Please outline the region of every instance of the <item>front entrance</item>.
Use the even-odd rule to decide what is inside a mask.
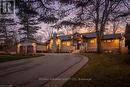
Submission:
[[[74,42],[73,46],[74,44],[75,50],[80,50],[81,43],[79,42],[81,41],[74,41],[73,44]]]
[[[80,50],[80,49],[82,42],[82,35],[78,33],[75,33],[73,36],[73,45],[75,46],[75,50]]]
[[[77,50],[80,50],[81,43],[82,42],[78,41],[77,46]]]

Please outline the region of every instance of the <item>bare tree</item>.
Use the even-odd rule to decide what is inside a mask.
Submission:
[[[91,22],[93,24],[94,24],[95,29],[97,36],[97,52],[99,53],[102,51],[101,46],[101,40],[106,28],[104,27],[108,24],[107,23],[117,19],[122,20],[119,18],[129,16],[130,14],[130,4],[128,4],[129,0],[55,0],[38,0],[37,3],[37,8],[34,7],[37,11],[39,14],[39,21],[42,21],[46,23],[53,23],[55,27],[56,26],[72,26],[73,30],[74,28],[75,30],[76,26],[89,26]],[[69,20],[64,20],[65,18],[71,14],[72,10],[75,10],[75,14],[72,15],[76,15],[75,17]],[[58,8],[53,5],[56,3],[58,3],[59,7]],[[115,32],[117,28],[115,26],[114,28]],[[69,6],[69,7],[70,8],[66,8],[66,6]],[[72,5],[70,6],[68,5]]]
[[[99,54],[102,50],[101,49],[101,40],[105,30],[105,25],[106,27],[107,22],[118,19],[121,17],[127,17],[125,16],[129,15],[129,9],[125,9],[127,10],[125,11],[123,10],[126,5],[123,3],[126,3],[126,0],[85,0],[87,1],[82,0],[80,2],[79,0],[76,4],[76,9],[79,9],[79,13],[78,11],[77,16],[75,19],[75,21],[87,24],[87,22],[91,22],[95,24],[95,28],[97,36],[97,51]],[[128,4],[127,3],[127,8],[128,8]]]

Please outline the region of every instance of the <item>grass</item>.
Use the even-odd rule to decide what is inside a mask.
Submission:
[[[36,55],[0,55],[0,62],[4,62],[16,60],[28,58],[33,58],[41,56],[45,56],[44,55],[38,54]]]
[[[89,57],[89,60],[87,64],[82,68],[73,76],[71,77],[74,78],[79,79],[77,78],[85,79],[89,79],[87,80],[69,80],[66,84],[65,83],[63,87],[130,87],[130,65],[128,65],[125,61],[126,58],[130,58],[130,56],[126,55],[120,55],[104,54],[84,54],[84,55]]]

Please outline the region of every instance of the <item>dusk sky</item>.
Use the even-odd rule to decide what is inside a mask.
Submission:
[[[47,41],[45,40],[49,39],[49,34],[48,36],[49,31],[52,31],[52,28],[49,26],[52,26],[56,24],[58,24],[65,20],[72,20],[75,16],[76,18],[76,14],[81,10],[79,9],[74,9],[70,11],[68,16],[65,17],[58,21],[58,22],[50,24],[47,24],[43,22],[38,25],[42,28],[38,31],[38,35],[43,35],[43,41]],[[56,2],[46,7],[49,7],[54,8],[56,10],[63,10],[61,9],[66,10],[67,10],[71,8],[74,8],[74,5],[63,5],[59,3],[56,1],[54,1]],[[89,30],[93,31],[94,29],[94,27],[85,27],[87,28],[81,27],[83,28],[79,27],[77,28],[78,32],[83,33],[90,31]],[[120,22],[119,26],[117,27],[120,28],[116,31],[118,32],[122,32],[123,33],[125,29],[125,22]],[[58,31],[58,32],[62,33],[66,33],[65,34],[69,31],[68,30],[70,30],[72,29],[68,27],[68,28],[63,27],[63,28]],[[114,25],[110,24],[107,26],[105,27],[109,29],[107,32],[111,33],[112,31],[113,26]],[[128,9],[129,8],[123,7],[121,7],[122,11],[127,11]],[[15,19],[17,22],[18,19],[15,15]],[[57,29],[53,29],[54,32],[57,32]],[[130,0],[128,0],[128,3],[127,3],[129,6],[130,2],[129,3]],[[127,21],[129,21],[129,17],[127,17]],[[19,25],[16,27],[19,28]],[[57,17],[59,16],[54,15]],[[70,32],[71,35],[71,31],[68,32]]]
[[[42,29],[37,32],[41,35],[46,33],[45,32],[45,30],[47,34],[48,30],[52,30],[50,29],[51,27],[49,26],[52,26],[61,22],[65,20],[69,20],[73,19],[76,15],[76,13],[80,10],[78,9],[73,9],[67,17],[63,18],[56,23],[54,24],[45,24],[44,22],[40,24],[38,25],[40,25]],[[51,7],[57,9],[55,10],[64,9],[69,9],[75,7],[73,5],[69,5],[63,6],[59,3],[57,1],[50,6]],[[121,22],[118,27],[119,29],[117,30],[118,34],[120,32],[124,33],[125,27],[125,23]],[[81,33],[89,32],[88,31],[88,29],[94,28],[95,27],[86,28],[82,28],[78,27],[78,31]],[[113,32],[112,31],[111,27],[112,29],[113,27],[113,25],[111,24],[106,27],[109,29],[109,33]],[[68,29],[62,28],[63,29],[58,31],[61,32],[67,33],[65,31],[69,30],[69,27]],[[125,7],[121,7],[122,9],[122,11],[126,11],[129,9]],[[45,35],[46,37],[45,39],[43,39],[44,42],[47,37],[48,38],[48,35]],[[55,33],[57,30],[58,29],[54,29]],[[129,21],[129,18],[126,19]],[[126,3],[129,4],[130,4],[130,3]],[[130,1],[130,0],[127,0],[129,1]]]

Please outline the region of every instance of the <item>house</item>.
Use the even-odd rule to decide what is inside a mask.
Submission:
[[[53,50],[53,52],[73,52],[77,50],[79,50],[81,52],[96,52],[97,50],[97,36],[95,32],[91,32],[93,33],[85,33],[81,34],[77,33],[70,35],[58,36],[56,35],[48,41],[48,45],[46,46],[50,49],[48,50]],[[122,34],[118,33],[120,34],[115,34],[103,35],[101,42],[101,47],[103,52],[116,52],[114,53],[120,52],[123,46],[124,46],[123,42],[124,44],[124,39],[122,38]]]

